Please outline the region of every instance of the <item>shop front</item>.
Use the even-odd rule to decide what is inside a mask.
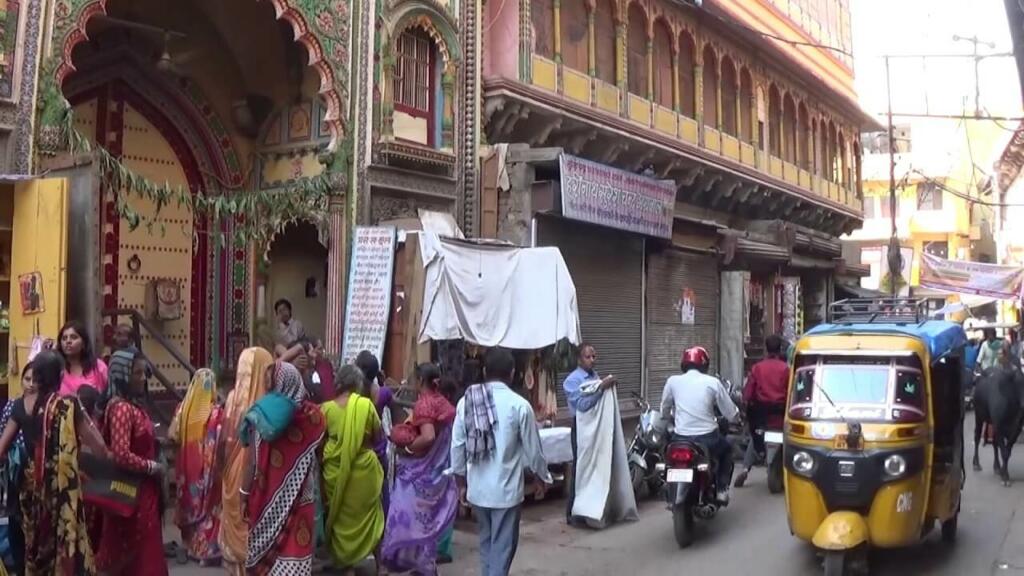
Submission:
[[[675,183],[642,176],[562,153],[558,160],[557,180],[552,181],[548,204],[535,203],[533,243],[539,246],[557,246],[562,253],[577,289],[583,341],[593,344],[597,352],[600,373],[617,377],[620,402],[632,406],[631,395],[647,392],[646,307],[647,253],[658,245],[668,243],[672,236]],[[565,403],[559,386],[559,404],[564,407]]]

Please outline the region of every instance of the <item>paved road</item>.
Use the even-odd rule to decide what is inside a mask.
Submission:
[[[672,536],[669,512],[658,502],[650,501],[642,503],[640,522],[596,532],[565,527],[561,500],[529,506],[525,513],[519,552],[512,573],[524,576],[628,576],[706,573],[721,576],[756,574],[763,575],[810,576],[821,574],[814,552],[788,534],[783,497],[768,494],[763,471],[757,470],[744,489],[734,491],[732,505],[711,522],[703,526],[692,548],[679,550]],[[1024,575],[1024,448],[1010,468],[1018,483],[1011,488],[1003,488],[991,472],[991,449],[983,451],[984,473],[969,472],[960,525],[960,540],[952,547],[943,546],[936,533],[920,547],[901,551],[874,553],[871,559],[873,576],[907,576],[916,575],[943,576]],[[456,536],[456,564],[442,567],[441,576],[469,576],[477,574],[475,537],[472,523],[460,523]],[[194,568],[174,567],[171,572],[176,576],[215,574]]]

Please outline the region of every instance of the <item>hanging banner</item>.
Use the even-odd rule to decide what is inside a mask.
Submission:
[[[341,362],[348,365],[362,350],[368,350],[382,361],[388,325],[392,290],[392,280],[396,238],[395,229],[390,227],[360,227],[356,228],[353,241],[353,250],[348,288]]]
[[[1012,266],[1004,266],[982,263],[946,260],[923,252],[921,256],[920,286],[927,288],[951,292],[989,297],[998,299],[1011,300],[1020,298],[1024,273],[1024,268]]]
[[[676,187],[674,181],[654,179],[562,153],[559,158],[561,193],[562,215],[568,218],[654,237],[671,238],[675,203]]]

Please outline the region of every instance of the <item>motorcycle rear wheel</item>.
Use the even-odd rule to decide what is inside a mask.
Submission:
[[[773,460],[768,463],[768,467],[767,482],[770,494],[778,494],[784,492],[783,465],[783,459],[781,451],[775,455]]]
[[[683,549],[688,547],[693,543],[695,522],[693,515],[692,506],[684,504],[673,509],[673,525],[675,538],[679,547]]]

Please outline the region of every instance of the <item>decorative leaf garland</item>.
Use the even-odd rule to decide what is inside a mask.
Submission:
[[[225,231],[230,230],[234,243],[244,245],[251,242],[261,251],[267,250],[272,239],[289,224],[300,221],[309,221],[322,230],[327,226],[328,199],[333,185],[330,174],[301,178],[284,187],[264,190],[234,190],[229,193],[209,194],[202,190],[192,194],[186,187],[155,183],[131,170],[102,146],[96,146],[93,152],[99,167],[101,181],[108,189],[117,191],[115,205],[116,214],[133,230],[144,224],[152,232],[158,225],[162,234],[166,230],[159,218],[161,211],[168,206],[184,207],[196,217],[204,217],[208,220],[207,233],[215,237],[222,245],[226,243]],[[90,150],[89,141],[66,123],[64,128],[70,150],[85,152]],[[153,204],[154,210],[144,214],[134,209],[129,201],[132,194]]]

